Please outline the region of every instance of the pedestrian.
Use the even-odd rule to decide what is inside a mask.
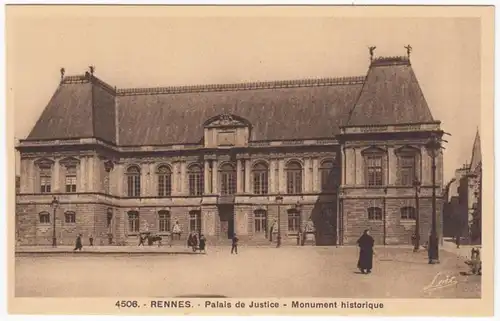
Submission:
[[[238,242],[239,240],[236,234],[234,234],[232,240],[232,244],[231,253],[232,255],[234,251],[235,254],[238,254]]]
[[[142,246],[140,245],[144,246],[144,241],[146,240],[146,236],[143,237],[142,234],[139,234],[139,242],[138,246]]]
[[[93,244],[94,239],[92,234],[90,234],[89,239],[89,246],[91,246],[92,248]]]
[[[81,251],[83,247],[82,245],[81,234],[78,234],[76,239],[76,243],[75,246],[74,251],[78,250]]]
[[[458,234],[456,237],[456,241],[455,239],[457,249],[458,249],[460,248],[461,238]]]
[[[205,250],[206,244],[206,239],[204,235],[202,233],[199,240],[199,251],[202,252],[202,250],[205,254],[206,252],[206,248]]]
[[[198,235],[195,233],[193,233],[192,242],[192,246],[193,252],[197,252],[196,251],[198,247]]]
[[[370,235],[368,229],[366,229],[361,237],[356,241],[360,249],[358,262],[357,267],[363,274],[367,273],[371,273],[373,262],[373,258],[374,250],[373,252],[374,243],[374,239]]]
[[[187,248],[192,247],[193,241],[193,234],[191,231],[190,233],[187,240],[187,247],[189,247]]]

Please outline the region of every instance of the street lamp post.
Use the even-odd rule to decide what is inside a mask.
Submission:
[[[283,199],[284,198],[280,195],[279,195],[277,196],[276,197],[276,201],[278,205],[278,229],[277,242],[277,246],[275,247],[279,248],[281,245],[281,218],[280,209]]]
[[[416,177],[413,182],[413,186],[415,187],[415,204],[416,218],[415,235],[415,239],[414,250],[412,251],[416,252],[419,250],[420,244],[420,221],[419,200],[419,195],[421,183]]]
[[[436,134],[433,134],[429,140],[426,146],[430,153],[432,157],[432,165],[431,169],[432,177],[432,222],[431,233],[429,243],[428,254],[429,264],[435,264],[439,263],[439,245],[437,231],[436,198],[436,158],[441,147],[441,137],[438,138]]]
[[[55,247],[57,246],[56,229],[56,210],[59,204],[59,202],[56,197],[54,197],[51,203],[51,204],[53,208],[53,233],[52,242],[52,246]]]

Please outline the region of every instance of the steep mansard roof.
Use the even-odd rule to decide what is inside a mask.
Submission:
[[[475,139],[473,144],[470,168],[471,171],[475,171],[482,161],[481,148],[481,143],[480,139],[479,128],[476,133]]]
[[[433,119],[409,62],[403,58],[382,58],[373,61],[366,77],[355,77],[252,83],[248,84],[216,85],[131,89],[115,89],[88,73],[83,76],[71,76],[64,78],[30,134],[28,140],[94,137],[122,146],[197,143],[203,138],[203,123],[211,117],[225,113],[236,115],[247,119],[252,125],[252,140],[269,140],[323,138],[339,135],[341,126],[359,126],[389,124],[433,122]]]

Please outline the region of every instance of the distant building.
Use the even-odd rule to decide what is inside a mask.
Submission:
[[[73,243],[76,233],[93,234],[96,239],[106,240],[109,233],[119,243],[137,244],[137,235],[143,231],[167,235],[176,221],[183,229],[183,239],[190,231],[204,233],[209,242],[226,242],[236,233],[243,242],[269,244],[279,216],[284,244],[296,244],[298,232],[311,222],[315,225],[317,244],[354,244],[364,229],[369,228],[378,244],[409,244],[415,229],[416,214],[413,182],[416,177],[421,183],[420,201],[421,235],[425,238],[431,228],[432,190],[431,157],[425,147],[430,135],[442,133],[439,122],[433,118],[408,58],[404,57],[373,58],[366,76],[307,80],[261,82],[244,84],[118,89],[89,74],[63,77],[55,93],[27,138],[17,145],[21,156],[20,233],[23,244],[50,244],[52,235],[52,198],[58,196],[59,206],[55,212],[58,242]],[[441,213],[443,160],[440,151],[436,157],[438,194],[437,212]],[[283,195],[283,202],[278,208],[277,195]],[[441,236],[441,218],[438,216],[438,232]]]
[[[444,236],[453,237],[459,236],[468,238],[472,242],[477,243],[481,242],[481,198],[482,191],[481,187],[482,181],[482,171],[481,148],[479,131],[477,131],[472,150],[471,159],[470,163],[465,165],[461,168],[456,170],[455,176],[447,185],[444,192],[443,217],[444,222],[443,231]]]

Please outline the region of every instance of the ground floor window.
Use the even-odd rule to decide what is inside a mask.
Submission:
[[[300,229],[300,214],[298,211],[294,210],[290,210],[289,212],[288,210],[288,231],[291,232],[298,232]]]
[[[267,229],[267,212],[264,210],[256,210],[254,214],[254,232],[257,233],[266,233]]]
[[[129,213],[128,211],[128,216],[129,232],[139,232],[139,213],[135,211],[130,211]]]
[[[71,211],[70,212],[66,212],[65,215],[65,223],[76,223],[76,213]]]
[[[381,208],[375,207],[371,207],[367,209],[368,217],[369,220],[382,220],[382,212]]]
[[[401,219],[404,220],[416,220],[416,212],[414,207],[404,207],[402,208],[401,209]]]
[[[189,214],[189,220],[190,232],[196,232],[201,233],[201,212],[199,211],[191,211]]]
[[[170,230],[170,213],[167,211],[161,211],[158,213],[159,219],[159,232],[169,232]]]
[[[43,212],[39,214],[39,219],[41,224],[49,224],[50,222],[50,214],[47,212]]]

